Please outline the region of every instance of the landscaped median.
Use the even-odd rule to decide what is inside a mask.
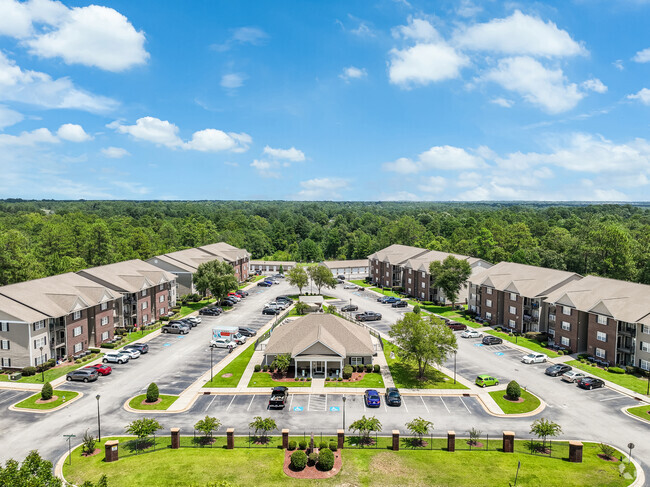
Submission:
[[[135,397],[130,400],[128,405],[131,409],[140,410],[166,410],[180,397],[175,395],[159,395],[158,400],[154,402],[148,403],[146,401],[147,397],[146,393]]]
[[[639,394],[645,395],[648,390],[648,379],[625,373],[618,373],[610,372],[591,363],[583,363],[577,360],[567,361],[566,364],[584,371],[591,375],[596,376],[609,381]]]
[[[293,387],[311,387],[311,380],[294,380],[274,380],[270,372],[254,372],[249,382],[248,387],[274,387],[278,386]]]
[[[239,382],[249,363],[255,350],[255,342],[253,341],[248,347],[222,369],[214,374],[213,380],[207,382],[203,387],[226,388],[234,388],[238,386]]]
[[[650,423],[650,404],[643,404],[645,405],[629,408],[624,411],[647,422]]]
[[[542,346],[538,341],[525,338],[524,336],[512,336],[507,333],[491,330],[485,330],[484,333],[492,335],[501,338],[506,341],[516,344],[535,352],[546,354],[549,358],[554,358],[561,356],[552,350]]]
[[[41,391],[16,404],[12,407],[20,409],[28,409],[44,411],[52,410],[69,403],[76,399],[81,394],[77,392],[62,390],[53,390],[53,395],[51,399],[44,401],[41,398]]]
[[[490,395],[505,414],[525,414],[536,410],[540,406],[541,402],[539,398],[533,394],[525,390],[521,390],[521,397],[517,400],[512,400],[508,398],[505,390],[498,390],[489,392]]]
[[[7,381],[19,383],[26,383],[43,384],[47,382],[53,382],[57,379],[76,369],[86,366],[94,360],[102,357],[103,353],[94,353],[82,359],[79,359],[80,363],[69,363],[69,365],[62,365],[54,367],[44,371],[44,373],[32,371],[32,375],[22,377],[16,381],[10,381],[8,374],[0,374],[0,381]]]
[[[423,311],[439,315],[451,320],[464,324],[469,327],[474,328],[479,328],[484,325],[471,320],[466,318],[466,310],[461,311],[459,310],[455,310],[450,306],[439,306],[431,304],[426,304],[413,300],[409,300],[409,304],[413,306],[417,305]]]
[[[335,379],[325,382],[325,387],[335,387],[358,388],[365,388],[363,389],[371,388],[375,389],[380,388],[384,388],[385,386],[381,373],[376,373],[373,372],[369,373],[365,373],[357,379],[354,374],[350,380],[339,380]]]

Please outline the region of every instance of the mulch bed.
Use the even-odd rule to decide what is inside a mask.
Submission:
[[[290,468],[291,460],[291,455],[294,451],[285,450],[285,456],[283,470],[286,475],[293,478],[304,479],[325,479],[330,478],[338,474],[342,466],[342,459],[340,449],[333,453],[335,458],[334,467],[329,471],[319,471],[316,466],[306,466],[302,471],[295,471]]]
[[[158,404],[163,401],[161,400],[163,399],[159,398],[154,402],[147,402],[146,398],[139,404],[144,405],[154,405]]]
[[[222,378],[229,378],[233,376],[233,374],[231,373],[226,373],[221,375]]]
[[[93,452],[89,454],[83,453],[82,454],[83,457],[91,457],[96,455],[100,453],[102,449],[96,448]]]
[[[58,396],[54,395],[53,395],[51,399],[46,400],[38,399],[34,402],[37,404],[46,404],[54,402],[58,400]]]
[[[519,399],[515,400],[511,399],[506,395],[504,395],[503,398],[504,399],[510,402],[515,403],[520,403],[524,402],[524,399],[520,397]]]
[[[605,454],[598,454],[597,456],[603,460],[611,462],[617,462],[618,460],[617,458],[604,455]]]
[[[474,444],[470,444],[470,441],[467,441],[467,444],[473,448],[481,448],[485,445],[481,442],[475,442]]]

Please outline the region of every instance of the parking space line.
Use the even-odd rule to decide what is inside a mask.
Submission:
[[[443,399],[444,398],[440,397],[441,400],[446,409],[447,409],[448,413],[450,413],[450,411]]]
[[[212,399],[208,405],[207,407],[206,405],[205,411],[207,411],[209,409],[216,398],[218,396],[214,395]]]
[[[253,394],[251,400],[247,409],[248,412],[255,398],[255,394],[254,396]]]
[[[402,403],[404,406],[407,413],[408,413],[408,408],[406,404],[406,401],[403,400]]]
[[[294,396],[294,394],[291,394],[289,408],[290,412],[292,409],[292,403]]]
[[[233,396],[226,410],[227,411],[228,411],[234,400],[236,396],[237,395],[233,395]]]
[[[309,394],[308,397],[308,402],[307,411],[311,410],[310,409],[311,394]]]
[[[602,402],[612,400],[618,399],[624,397],[622,396],[613,396],[615,397],[604,398],[606,399],[601,399],[600,402]]]
[[[462,397],[459,397],[459,398],[461,402],[467,410],[469,414],[473,414],[472,413],[468,407],[465,402],[464,402]]]
[[[422,396],[419,396],[424,406],[427,411],[428,415],[430,412]]]

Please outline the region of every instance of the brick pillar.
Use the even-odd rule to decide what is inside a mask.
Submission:
[[[180,428],[171,428],[171,448],[174,449],[178,449],[180,446]]]
[[[455,452],[455,431],[451,430],[453,431],[448,431],[447,436],[447,448],[449,452]]]
[[[289,429],[282,429],[282,448],[284,449],[288,449],[289,439]]]
[[[399,446],[400,434],[399,430],[392,430],[392,450],[395,451],[399,451]]]
[[[575,463],[582,463],[583,444],[579,441],[569,441],[569,461]]]
[[[234,447],[234,428],[228,428],[227,431],[227,449],[233,449]]]
[[[515,433],[510,431],[503,431],[503,445],[502,445],[504,453],[513,453],[514,451],[514,445]]]
[[[118,448],[119,440],[112,440],[105,443],[105,462],[113,462],[119,460],[119,452]]]
[[[344,430],[340,429],[337,430],[338,449],[343,449],[344,447],[345,438],[345,434]]]

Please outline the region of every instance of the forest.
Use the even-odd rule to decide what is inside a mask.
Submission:
[[[255,259],[293,260],[307,262],[335,259],[360,259],[391,244],[397,243],[479,257],[494,263],[504,260],[650,284],[650,210],[642,206],[629,205],[553,204],[367,202],[204,201],[40,201],[4,200],[0,203],[0,285],[52,275],[134,258],[146,259],[159,254],[221,241],[247,249]]]

